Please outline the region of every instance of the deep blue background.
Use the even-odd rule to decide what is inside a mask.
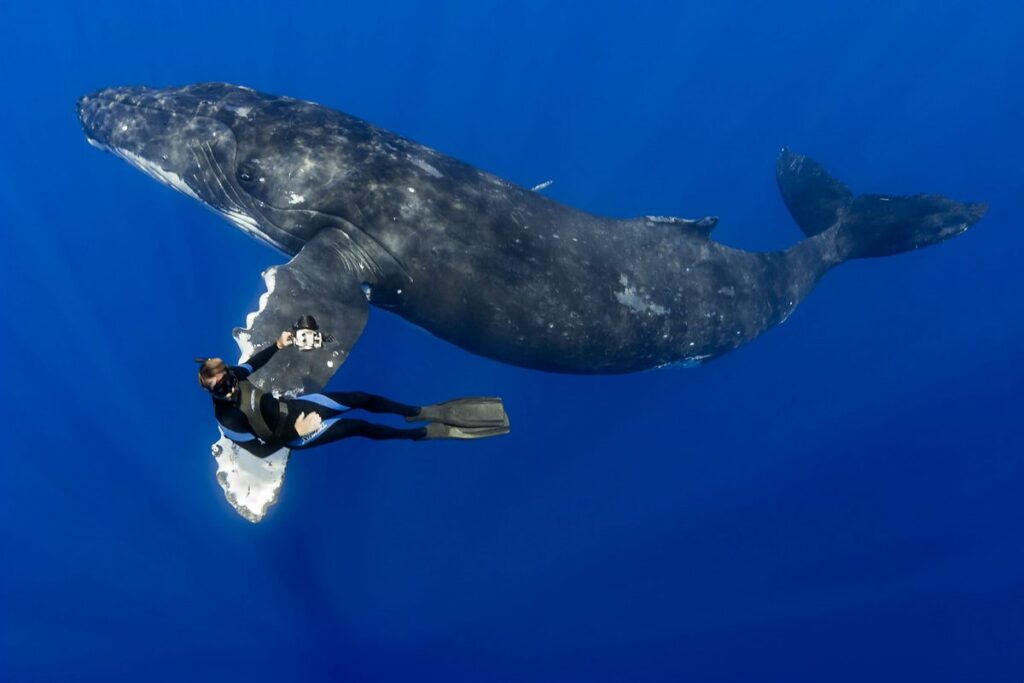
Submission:
[[[1024,677],[1024,531],[1020,345],[1024,338],[1024,133],[1024,6],[1019,2],[554,3],[550,2],[182,3],[140,10],[133,2],[0,3],[0,200],[4,441],[0,471],[0,680],[891,681],[1019,681]],[[529,372],[471,356],[379,311],[332,387],[369,389],[420,403],[473,392],[503,394],[514,421],[511,437],[479,443],[381,444],[354,440],[294,457],[279,505],[256,527],[234,514],[213,478],[210,405],[195,385],[193,355],[235,353],[229,332],[257,302],[262,269],[283,259],[214,215],[84,142],[73,108],[76,96],[104,86],[181,84],[219,79],[332,105],[527,186],[552,178],[551,197],[601,214],[721,215],[718,240],[752,249],[781,248],[800,237],[774,189],[773,158],[782,144],[818,158],[857,190],[895,193],[934,192],[992,203],[989,215],[975,230],[949,243],[897,258],[851,263],[830,274],[785,326],[705,368],[586,378]]]

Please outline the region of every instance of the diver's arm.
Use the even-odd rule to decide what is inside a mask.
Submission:
[[[238,366],[232,368],[239,379],[246,379],[251,373],[255,372],[265,365],[274,355],[279,348],[275,345],[271,345],[255,353],[244,363]]]
[[[234,372],[239,379],[245,379],[251,374],[255,372],[265,365],[273,356],[277,351],[291,344],[293,340],[293,332],[285,330],[275,343],[255,353],[244,363],[238,366],[233,367]]]

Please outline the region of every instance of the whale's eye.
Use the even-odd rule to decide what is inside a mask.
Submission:
[[[237,176],[242,183],[250,183],[256,180],[256,171],[251,165],[243,164],[238,167]]]

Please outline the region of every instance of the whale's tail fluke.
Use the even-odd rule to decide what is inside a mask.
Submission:
[[[846,185],[834,178],[816,161],[783,149],[778,158],[776,169],[778,185],[787,207],[803,232],[809,237],[827,232],[830,238],[825,257],[835,264],[850,259],[892,255],[934,244],[963,233],[982,218],[987,210],[987,203],[960,203],[940,195],[891,196],[883,195],[854,195]]]

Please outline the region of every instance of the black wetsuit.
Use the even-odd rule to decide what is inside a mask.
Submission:
[[[356,435],[377,440],[390,439],[423,439],[426,435],[426,427],[400,429],[356,419],[341,418],[349,410],[360,409],[370,412],[414,416],[419,413],[419,407],[396,402],[380,396],[362,392],[328,392],[304,395],[290,399],[277,399],[268,392],[261,396],[259,402],[260,415],[273,433],[271,438],[265,441],[257,437],[245,413],[239,406],[240,392],[237,388],[230,399],[213,398],[216,418],[226,436],[241,447],[258,457],[265,457],[283,447],[298,449],[321,445]],[[227,369],[240,383],[268,362],[277,350],[276,345],[272,345],[251,356],[247,363]],[[322,419],[321,427],[307,436],[298,436],[294,424],[299,413],[317,413]],[[281,408],[282,402],[286,408],[286,414]]]

